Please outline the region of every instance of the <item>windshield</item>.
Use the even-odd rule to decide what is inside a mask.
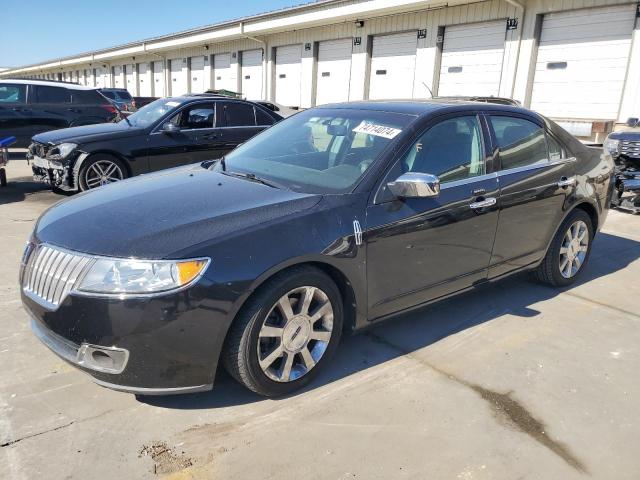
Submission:
[[[247,173],[283,186],[292,190],[307,193],[345,193],[351,191],[359,180],[377,159],[382,151],[414,120],[415,116],[385,112],[350,109],[311,109],[297,114],[279,123],[242,145],[225,157],[224,167],[228,173]],[[216,171],[222,171],[223,165],[216,164]]]
[[[136,112],[128,116],[128,119],[131,125],[137,127],[148,127],[154,123],[166,114],[179,106],[181,102],[174,99],[167,98],[163,98],[148,104],[141,108]]]

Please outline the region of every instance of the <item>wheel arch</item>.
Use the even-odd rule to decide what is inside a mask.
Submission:
[[[315,268],[326,274],[333,280],[341,294],[344,314],[343,325],[343,331],[350,331],[354,329],[356,324],[357,306],[356,294],[351,282],[345,273],[334,265],[318,260],[305,260],[279,266],[266,272],[256,280],[250,289],[249,293],[241,299],[231,313],[231,317],[225,339],[231,329],[231,326],[247,303],[263,286],[267,282],[275,276],[292,269],[306,266]]]
[[[127,171],[127,175],[129,178],[132,174],[131,166],[129,162],[126,157],[119,153],[112,150],[104,149],[94,151],[90,152],[80,161],[76,161],[76,163],[74,166],[74,173],[76,177],[76,182],[79,177],[79,173],[82,166],[84,164],[93,157],[100,155],[111,156],[122,162],[125,167]]]

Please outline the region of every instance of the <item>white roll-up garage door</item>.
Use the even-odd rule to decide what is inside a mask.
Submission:
[[[404,33],[374,37],[373,42],[371,65],[369,95],[369,99],[412,98],[415,72],[415,63],[417,44],[417,32],[413,31]]]
[[[123,67],[121,66],[114,66],[113,68],[114,86],[116,88],[125,88],[124,85]]]
[[[573,11],[548,14],[544,16],[537,58],[531,105],[532,109],[557,119],[617,119],[628,63],[635,18],[635,5],[584,9]]]
[[[504,20],[499,21],[449,26],[445,27],[445,31],[441,62],[438,95],[443,96],[459,95],[466,96],[499,96],[506,32],[506,24]]]
[[[196,57],[192,57],[190,61],[191,72],[190,75],[191,88],[190,93],[204,93],[207,89],[205,85],[205,57],[201,56]]]
[[[318,50],[316,105],[320,105],[328,103],[341,102],[348,101],[350,81],[352,48],[352,39],[345,39],[326,41],[320,42]]]
[[[167,92],[165,92],[165,79],[164,74],[163,61],[154,61],[153,64],[153,96],[158,97],[162,97],[167,96]]]
[[[301,103],[301,67],[302,45],[294,45],[284,46],[276,48],[276,102],[282,105],[290,107],[299,107]]]
[[[183,69],[184,62],[182,58],[174,59],[170,60],[171,78],[171,96],[178,96],[183,95],[188,93],[188,87],[186,75],[186,69]]]
[[[262,88],[263,84],[262,63],[263,59],[263,54],[261,49],[244,51],[241,54],[241,92],[244,97],[251,100],[261,100],[263,96]]]
[[[139,95],[144,97],[148,97],[152,96],[152,82],[150,81],[149,68],[149,63],[140,63],[138,66],[138,75],[139,91]]]
[[[231,84],[231,71],[230,62],[231,60],[229,52],[222,54],[216,54],[214,57],[214,79],[213,83],[216,90],[225,89],[235,91],[236,87]]]
[[[94,70],[92,69],[87,69],[85,72],[86,83],[88,87],[89,86],[94,87],[95,85],[95,79]],[[50,78],[50,77],[51,76],[47,77]]]
[[[107,87],[106,78],[107,74],[105,69],[103,67],[99,67],[95,69],[96,80],[95,78],[96,86],[98,88],[105,88]]]
[[[132,96],[137,96],[137,85],[135,73],[135,66],[128,63],[125,67],[125,77],[126,85],[125,87]]]

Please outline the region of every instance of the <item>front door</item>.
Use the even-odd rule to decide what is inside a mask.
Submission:
[[[575,158],[570,157],[564,147],[546,131],[544,127],[531,119],[520,116],[490,115],[488,121],[495,146],[499,149],[499,165],[498,176],[500,187],[500,216],[489,276],[495,277],[534,263],[544,256],[548,244],[561,220],[566,202],[575,190]]]
[[[171,123],[178,127],[178,131],[164,132],[161,125],[149,137],[148,157],[149,161],[149,171],[155,171],[210,159],[210,143],[215,142],[210,138],[215,137],[215,107],[213,102],[190,104],[166,122]]]
[[[486,280],[498,218],[498,185],[496,175],[489,171],[480,120],[475,114],[448,118],[427,129],[391,169],[373,203],[367,210],[367,227],[365,236],[367,244],[367,278],[369,306],[369,318],[374,319],[429,301]],[[432,173],[440,178],[442,191],[438,197],[398,199],[393,197],[384,186],[406,172]]]

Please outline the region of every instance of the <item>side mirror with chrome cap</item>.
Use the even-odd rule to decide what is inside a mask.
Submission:
[[[435,175],[426,173],[408,172],[403,174],[394,181],[386,183],[388,188],[392,194],[399,198],[430,198],[437,197],[440,193],[440,179]]]
[[[177,133],[180,131],[180,127],[171,122],[167,122],[162,125],[161,130],[164,133],[168,134]]]

